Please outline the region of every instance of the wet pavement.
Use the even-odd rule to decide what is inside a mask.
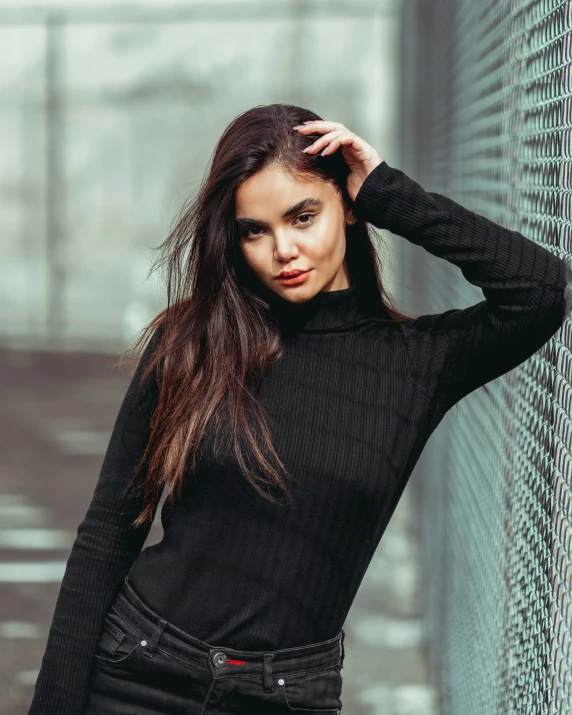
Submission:
[[[27,714],[66,562],[79,525],[89,505],[119,406],[127,387],[131,366],[118,370],[108,367],[118,355],[10,351],[0,350],[0,380],[2,399],[0,408],[0,714],[23,715]],[[436,692],[430,683],[429,663],[419,616],[419,578],[413,492],[407,487],[371,564],[345,624],[346,644],[342,699],[344,715],[438,715]],[[158,515],[145,545],[160,541],[162,532]]]

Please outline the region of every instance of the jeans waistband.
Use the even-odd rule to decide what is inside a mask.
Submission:
[[[184,660],[193,662],[201,667],[211,668],[215,676],[227,676],[232,673],[239,674],[262,674],[266,678],[272,674],[277,675],[302,671],[318,670],[343,664],[345,633],[343,627],[335,637],[324,641],[296,647],[264,651],[242,650],[205,642],[181,630],[158,615],[135,593],[126,576],[112,606],[113,610],[133,627],[141,637],[147,640],[147,650],[150,654],[157,648]]]

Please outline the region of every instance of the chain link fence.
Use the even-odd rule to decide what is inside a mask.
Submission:
[[[490,397],[479,389],[450,411],[427,446],[416,470],[415,488],[419,491],[424,593],[423,604],[427,635],[435,663],[443,714],[466,715],[572,713],[572,355],[572,324],[568,316],[563,327],[546,345],[521,366],[489,384]],[[430,3],[413,0],[407,4],[404,39],[403,168],[428,190],[444,193],[470,209],[519,232],[570,262],[571,247],[572,73],[572,3],[555,0],[435,0]],[[483,299],[482,292],[467,282],[457,268],[414,248],[407,251],[405,273],[415,288],[419,312],[434,312],[471,305]]]

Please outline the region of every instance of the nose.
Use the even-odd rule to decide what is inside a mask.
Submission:
[[[275,239],[275,255],[278,260],[287,261],[297,256],[299,252],[296,243],[290,235],[286,232],[281,233],[277,231]]]

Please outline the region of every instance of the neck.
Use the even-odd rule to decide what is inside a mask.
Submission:
[[[299,303],[292,302],[272,291],[268,297],[271,312],[284,328],[289,331],[306,333],[315,332],[332,332],[366,319],[368,314],[361,301],[356,283],[347,288],[331,291],[321,291],[307,301]]]

